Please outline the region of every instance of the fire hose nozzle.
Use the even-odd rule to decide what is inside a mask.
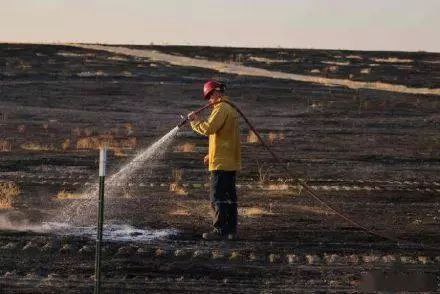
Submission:
[[[181,122],[176,126],[179,128],[180,128],[185,125],[188,121],[188,118],[180,114]]]
[[[189,118],[185,116],[181,115],[180,114],[180,118],[183,120],[176,126],[179,128],[180,128],[186,124],[189,120]],[[212,106],[212,105],[216,103],[211,103],[204,106],[193,112],[195,114],[197,114],[201,112],[207,108]],[[215,102],[218,103],[220,102]]]

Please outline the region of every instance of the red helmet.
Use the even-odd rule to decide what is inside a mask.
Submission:
[[[212,80],[208,80],[204,85],[203,89],[203,93],[204,99],[208,100],[212,91],[216,90],[220,91],[224,91],[225,87],[225,85],[224,84],[217,81]]]

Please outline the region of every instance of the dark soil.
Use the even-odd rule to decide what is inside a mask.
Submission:
[[[440,247],[439,219],[440,215],[440,172],[439,97],[331,87],[299,82],[231,75],[195,68],[174,66],[142,59],[62,46],[2,44],[0,50],[0,179],[16,182],[22,191],[13,209],[0,211],[0,216],[10,216],[33,223],[52,219],[71,199],[55,199],[59,191],[77,193],[96,182],[98,153],[93,146],[83,146],[81,140],[93,138],[113,140],[120,147],[110,150],[109,165],[110,174],[178,123],[180,114],[185,114],[202,105],[201,88],[205,79],[216,78],[227,81],[229,94],[294,173],[305,180],[324,199],[355,220],[383,234],[424,245]],[[240,173],[238,185],[240,213],[238,241],[202,241],[200,235],[210,229],[208,193],[208,174],[201,161],[207,150],[207,139],[198,136],[186,127],[155,166],[153,173],[144,174],[130,186],[128,195],[111,201],[116,207],[106,220],[117,220],[142,228],[176,228],[180,233],[174,237],[146,243],[124,242],[107,242],[104,247],[104,287],[107,293],[156,292],[191,293],[240,293],[398,291],[438,291],[440,252],[403,242],[399,244],[373,236],[347,223],[311,199],[304,191],[299,191],[259,144],[248,141],[248,127],[242,122],[243,169]],[[94,283],[94,241],[85,238],[3,230],[0,234],[0,292],[35,293],[91,293]],[[166,47],[152,47],[163,52],[225,61],[242,53],[240,63],[276,70],[308,74],[308,70],[328,66],[321,61],[345,61],[346,54],[362,56],[327,76],[346,78],[351,72],[355,80],[380,81],[418,87],[439,87],[440,55],[431,53],[379,52],[352,52],[313,50]],[[360,75],[358,71],[376,57],[411,59],[411,69],[389,63],[374,67],[371,75]],[[250,55],[274,59],[300,59],[294,66],[288,62],[269,64],[249,60]],[[169,190],[172,182],[180,188],[180,194]]]

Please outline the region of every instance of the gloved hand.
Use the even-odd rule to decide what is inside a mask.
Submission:
[[[192,112],[187,115],[189,116],[187,116],[190,121],[197,121],[199,120],[198,115],[193,112]]]

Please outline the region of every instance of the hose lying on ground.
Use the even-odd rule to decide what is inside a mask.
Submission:
[[[316,192],[311,189],[310,187],[304,180],[298,179],[296,177],[281,160],[270,148],[262,138],[258,131],[255,128],[240,109],[240,108],[233,103],[227,100],[222,100],[210,103],[192,113],[197,114],[210,107],[216,104],[223,102],[227,103],[237,111],[247,124],[251,130],[257,137],[262,146],[269,152],[274,159],[285,171],[294,181],[295,184],[301,186],[311,197],[317,201],[322,205],[349,223],[359,228],[372,235],[394,242],[399,246],[399,244],[405,244],[412,246],[418,247],[419,249],[440,251],[440,248],[421,244],[409,241],[403,240],[398,239],[378,232],[368,228],[365,226],[347,216],[333,207],[319,196]],[[186,117],[177,127],[182,127],[188,120]]]

